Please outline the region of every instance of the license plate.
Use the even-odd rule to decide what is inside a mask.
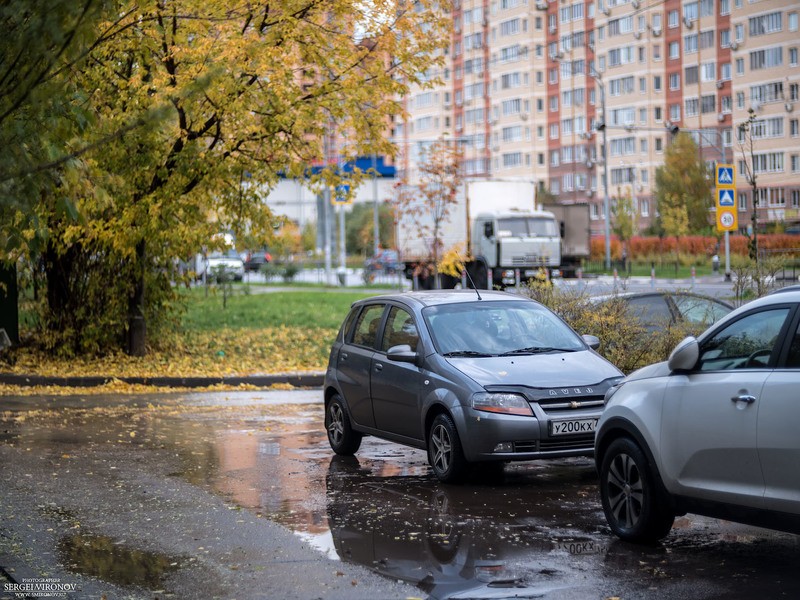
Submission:
[[[579,419],[552,421],[550,423],[550,432],[551,436],[569,435],[594,433],[599,418],[589,418],[587,419]]]

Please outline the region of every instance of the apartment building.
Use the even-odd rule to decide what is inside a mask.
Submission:
[[[594,234],[605,230],[605,178],[610,199],[631,195],[642,229],[648,225],[657,212],[653,195],[656,168],[663,164],[665,149],[678,130],[692,134],[705,161],[736,164],[739,228],[747,229],[755,206],[753,188],[743,174],[756,173],[758,222],[800,220],[800,163],[798,35],[799,2],[792,0],[598,0],[594,2],[563,0],[456,0],[452,13],[452,40],[445,69],[429,74],[441,84],[405,97],[408,119],[395,125],[394,136],[399,149],[398,174],[413,182],[422,149],[441,136],[456,141],[463,149],[463,173],[469,177],[513,178],[536,181],[566,203],[589,202]],[[756,116],[748,132],[739,127],[748,120],[752,108]]]

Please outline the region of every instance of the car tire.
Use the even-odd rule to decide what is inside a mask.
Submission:
[[[660,491],[656,474],[649,464],[641,448],[630,438],[624,437],[613,441],[608,448],[603,457],[600,469],[600,490],[603,509],[607,520],[613,532],[623,540],[640,543],[654,543],[666,536],[669,532],[674,521],[674,515],[669,507],[668,499],[664,493]]]
[[[428,452],[428,459],[436,477],[443,483],[456,483],[462,481],[467,471],[468,464],[465,458],[457,431],[451,417],[444,412],[435,417],[428,432],[427,446]]]
[[[342,456],[351,456],[355,454],[359,448],[363,437],[362,434],[353,430],[350,421],[348,414],[341,397],[338,394],[333,396],[327,404],[325,415],[325,426],[330,446],[335,453]]]

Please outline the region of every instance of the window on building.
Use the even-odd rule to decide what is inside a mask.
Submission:
[[[747,199],[748,197],[746,192],[740,192],[737,199],[738,209],[741,212],[747,211]]]
[[[680,15],[678,10],[671,10],[668,14],[668,28],[675,28],[679,26],[680,20]]]
[[[680,46],[679,42],[675,41],[669,43],[669,59],[674,60],[680,58]]]
[[[796,12],[789,13],[787,18],[788,24],[788,28],[790,32],[794,32],[798,31],[798,13]]]
[[[680,104],[671,104],[669,108],[669,117],[671,121],[676,122],[681,121],[681,109]]]
[[[680,73],[673,73],[669,75],[669,86],[670,90],[680,90]]]
[[[742,58],[737,58],[736,61],[736,74],[740,76],[744,75],[744,59]]]
[[[662,138],[656,136],[655,141],[655,150],[658,154],[659,153],[663,152],[663,142]]]

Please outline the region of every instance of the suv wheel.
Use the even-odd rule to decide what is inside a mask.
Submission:
[[[464,457],[458,434],[450,416],[446,414],[440,414],[435,417],[428,433],[427,445],[429,462],[437,478],[444,483],[454,483],[462,480],[466,472],[468,464]]]
[[[363,437],[361,433],[353,431],[342,398],[337,394],[332,397],[328,403],[325,415],[325,426],[329,442],[331,447],[336,454],[344,456],[352,456],[359,448]]]
[[[600,467],[600,489],[603,508],[608,522],[613,532],[626,541],[654,543],[668,534],[674,521],[674,516],[668,507],[667,500],[658,489],[655,474],[649,465],[643,452],[635,442],[628,438],[620,438],[611,443],[604,456]]]

